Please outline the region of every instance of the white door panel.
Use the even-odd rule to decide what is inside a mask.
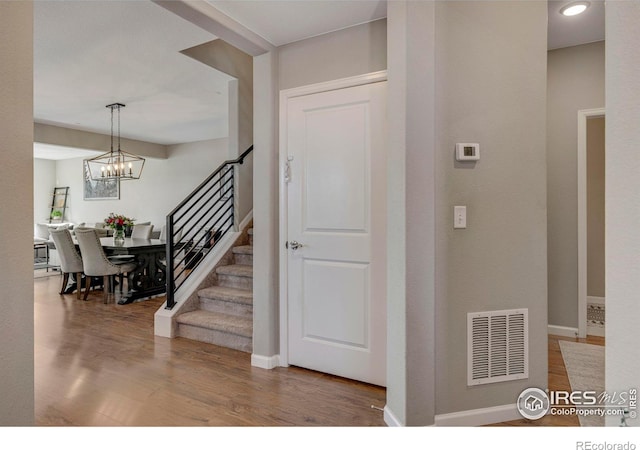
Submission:
[[[386,356],[386,158],[385,144],[386,82],[366,85],[292,98],[287,101],[287,155],[290,162],[290,181],[287,188],[288,200],[288,241],[298,241],[303,247],[288,250],[288,360],[291,364],[385,386]]]
[[[343,231],[366,232],[368,228],[367,199],[369,194],[368,177],[370,168],[368,158],[367,143],[363,142],[362,135],[367,132],[368,102],[343,107],[326,108],[306,113],[306,146],[303,192],[305,202],[304,231],[339,230]]]
[[[303,339],[320,341],[365,349],[368,342],[368,287],[369,283],[368,264],[334,262],[306,259],[304,263],[303,282],[304,289],[303,304]],[[326,280],[331,280],[332,284],[327,284]]]

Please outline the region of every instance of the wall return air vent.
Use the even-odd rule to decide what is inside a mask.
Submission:
[[[467,317],[468,333],[468,386],[528,378],[528,309],[523,309],[468,313]]]

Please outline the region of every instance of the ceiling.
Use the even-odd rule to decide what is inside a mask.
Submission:
[[[282,45],[350,26],[386,17],[386,0],[363,0],[359,1],[327,0],[206,0],[218,9],[276,46]],[[561,1],[549,0],[548,5],[548,49],[556,49],[604,40],[605,36],[605,23],[604,18],[605,0],[590,0],[591,5],[584,13],[577,16],[567,17],[559,13],[560,8],[575,0],[565,0]]]
[[[573,1],[548,1],[548,17],[549,21],[548,30],[548,49],[550,50],[594,42],[605,40],[605,4],[604,0],[591,0],[589,8],[582,14],[576,16],[566,17],[559,13],[560,9],[565,5]]]
[[[360,0],[356,1],[340,0],[235,0],[206,0],[221,11],[274,45],[279,46],[307,38],[386,17],[387,0]]]
[[[167,145],[227,136],[227,92],[228,76],[179,53],[185,49],[217,38],[150,1],[36,1],[34,5],[34,118],[36,122],[101,133],[110,134],[110,110],[106,105],[117,102],[127,105],[121,111],[121,133],[123,137]]]
[[[106,134],[110,133],[110,110],[105,106],[119,101],[127,106],[121,110],[121,137],[168,145],[228,136],[228,105],[227,84],[229,77],[178,52],[215,39],[212,35],[150,1],[58,1],[34,1],[34,121],[41,123]],[[379,0],[351,1],[324,1],[257,1],[211,2],[225,13],[267,37],[269,41],[278,45],[384,17],[386,13],[386,2]],[[75,154],[68,149],[36,144],[35,156],[50,159],[67,158]]]
[[[95,1],[34,1],[34,121],[42,123],[106,134],[110,134],[110,111],[105,106],[116,101],[127,105],[121,111],[121,137],[167,145],[223,137],[228,135],[227,111],[228,107],[227,84],[229,77],[180,53],[180,51],[217,38],[150,1]],[[221,11],[277,46],[386,17],[386,0],[206,0]],[[560,48],[604,39],[604,1],[592,0],[592,5],[583,15],[566,18],[557,12],[567,2],[549,1],[549,49]],[[61,158],[74,153],[58,154],[50,147],[37,150],[40,157]]]

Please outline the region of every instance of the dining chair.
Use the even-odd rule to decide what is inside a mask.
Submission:
[[[159,236],[159,240],[166,242],[167,233],[166,232],[166,225],[161,226],[161,231]],[[181,239],[182,235],[182,230],[178,230],[174,235],[174,241],[177,245]]]
[[[105,253],[99,238],[95,230],[80,230],[76,232],[76,237],[80,250],[84,264],[84,271],[86,280],[84,299],[86,300],[90,283],[90,277],[103,277],[104,285],[104,303],[108,301],[109,295],[115,291],[115,275],[119,275],[120,287],[121,293],[123,289],[124,274],[133,271],[136,266],[136,262],[124,262],[120,264],[116,264],[108,259]]]
[[[83,226],[79,226],[74,229],[74,234],[79,230],[88,230],[92,229],[96,230],[97,233],[99,237],[107,237],[109,234],[109,230],[104,228],[96,228]]]
[[[66,288],[69,280],[69,276],[71,273],[75,274],[77,287],[77,298],[80,299],[81,295],[82,279],[82,275],[84,271],[84,266],[82,257],[78,252],[72,238],[70,231],[67,229],[61,229],[59,230],[51,230],[50,234],[53,240],[54,244],[59,256],[60,264],[60,268],[63,276],[60,294],[64,294]]]
[[[133,227],[132,231],[131,238],[148,239],[150,239],[151,234],[153,230],[153,225],[145,225],[135,224]]]
[[[175,254],[178,259],[182,253],[183,248],[184,244],[180,242],[182,235],[182,230],[178,230],[173,236],[175,247],[174,245]],[[167,235],[166,230],[166,225],[162,225],[159,240],[163,242],[166,242]],[[159,261],[163,266],[166,266],[166,257],[162,257]]]

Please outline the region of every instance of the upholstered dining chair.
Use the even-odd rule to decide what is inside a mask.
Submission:
[[[70,231],[67,229],[61,229],[59,230],[51,230],[50,234],[52,238],[59,256],[61,271],[63,275],[62,284],[60,294],[63,294],[68,283],[70,274],[75,274],[77,287],[77,298],[80,299],[81,295],[82,279],[82,275],[84,271],[83,259],[77,250],[72,238]]]
[[[167,229],[166,224],[163,224],[161,228],[160,235],[159,234],[159,239],[162,241],[166,241],[166,233]]]
[[[132,231],[131,238],[150,239],[151,234],[153,230],[153,225],[147,225],[135,224],[133,227]]]
[[[166,224],[161,227],[161,231],[159,236],[159,240],[166,242],[167,232]],[[174,241],[177,245],[178,244],[182,236],[182,230],[180,230],[174,234]]]
[[[179,230],[174,236],[175,251],[176,257],[180,257],[181,252],[184,245],[180,242],[182,235],[182,230]],[[167,234],[167,230],[166,225],[162,225],[159,240],[166,243]],[[166,266],[166,257],[162,257],[159,261],[163,266]]]
[[[115,264],[108,259],[101,244],[99,237],[95,230],[80,230],[76,232],[76,236],[84,264],[84,272],[87,280],[85,288],[84,300],[86,300],[91,277],[97,277],[102,276],[104,281],[104,303],[108,301],[109,295],[115,291],[115,275],[119,275],[120,287],[122,293],[124,274],[133,271],[137,264],[133,262],[127,262],[120,264]]]

